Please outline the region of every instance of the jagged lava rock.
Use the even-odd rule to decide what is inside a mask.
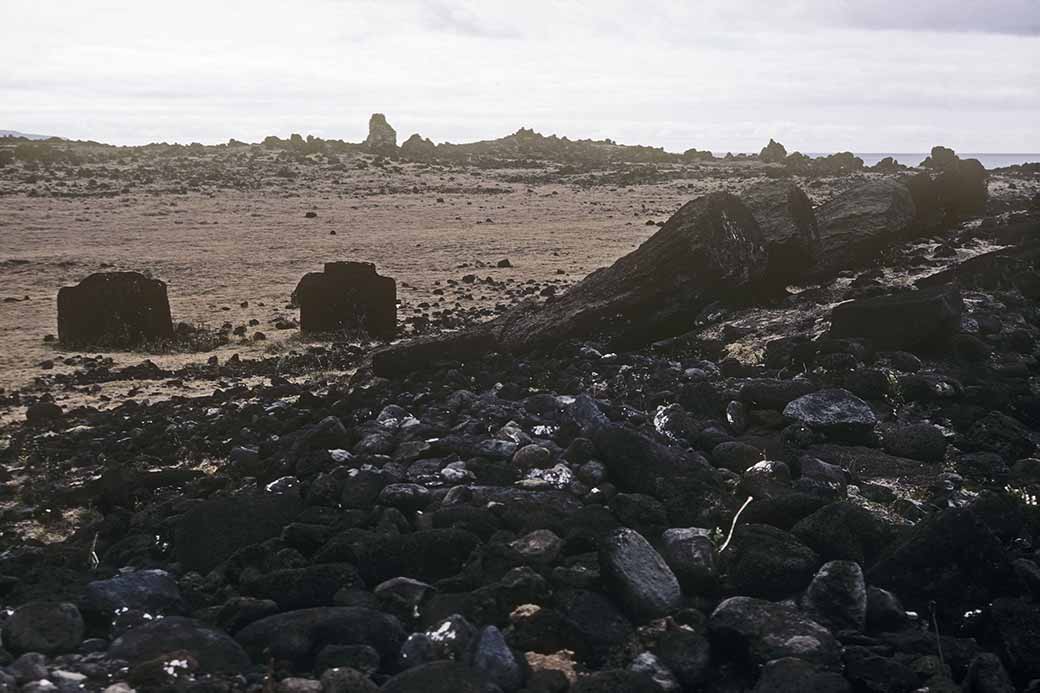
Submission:
[[[60,419],[63,414],[63,410],[60,406],[49,400],[41,400],[30,405],[26,411],[26,421],[31,425],[37,426],[49,424]]]
[[[307,273],[300,281],[293,293],[294,300],[299,307],[301,331],[305,333],[361,330],[378,339],[391,339],[396,333],[396,280],[378,274],[374,264],[362,262],[332,262],[324,264],[324,272]]]
[[[847,301],[832,309],[830,334],[835,337],[863,337],[869,339],[876,348],[883,349],[912,351],[921,348],[934,347],[945,342],[959,330],[963,303],[959,289],[954,285]]]
[[[921,612],[927,612],[929,602],[934,601],[940,614],[952,618],[960,618],[965,610],[986,604],[992,598],[1006,592],[1012,585],[1012,569],[1007,555],[999,539],[971,508],[950,508],[925,518],[888,547],[876,564],[867,573],[868,584],[891,590],[911,608]]]
[[[791,530],[793,534],[819,554],[823,560],[847,560],[870,566],[893,538],[893,530],[868,510],[847,501],[837,501],[823,507],[796,523]]]
[[[92,274],[75,286],[61,288],[57,296],[59,341],[66,346],[81,346],[99,344],[110,344],[120,346],[131,346],[154,340],[171,339],[174,332],[165,282],[149,278],[137,272],[106,272]]]
[[[730,544],[725,552],[720,555],[720,560],[728,570],[728,579],[738,594],[773,599],[786,597],[806,587],[810,582],[820,562],[818,555],[792,534],[772,526],[761,524],[737,525]]]
[[[786,158],[788,154],[786,148],[780,143],[775,141],[771,138],[766,146],[760,152],[759,157],[763,162],[770,163],[782,163]]]
[[[883,440],[884,449],[892,455],[929,462],[938,462],[942,460],[945,454],[948,444],[944,434],[937,426],[929,423],[919,423],[903,426],[898,426],[886,431]]]
[[[987,171],[977,159],[960,159],[952,149],[936,146],[926,160],[920,166],[928,170],[907,178],[905,182],[911,192],[916,208],[916,224],[922,233],[952,226],[970,215],[984,211],[988,196]]]
[[[273,494],[210,499],[195,506],[178,520],[174,529],[174,540],[177,559],[186,570],[197,570],[204,573],[214,568],[237,550],[279,535],[285,525],[289,524],[304,508],[298,496],[291,494]]]
[[[986,639],[1003,658],[1010,668],[1010,672],[1020,685],[1025,685],[1028,681],[1040,677],[1040,607],[1020,599],[1001,598],[994,601],[989,610],[985,627]]]
[[[870,432],[877,423],[877,417],[868,403],[844,389],[835,388],[817,391],[798,398],[789,403],[783,410],[784,417],[802,424],[810,428],[833,436],[852,435],[856,436]]]
[[[287,568],[276,570],[260,575],[251,575],[240,580],[240,588],[243,593],[253,597],[270,599],[276,602],[280,608],[287,610],[330,605],[337,590],[362,586],[356,569],[352,564],[334,563],[323,563],[300,568]]]
[[[436,145],[430,140],[415,133],[402,143],[400,150],[402,157],[412,160],[421,161],[428,161],[436,158]]]

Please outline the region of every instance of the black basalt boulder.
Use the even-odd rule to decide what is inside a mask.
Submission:
[[[931,289],[905,292],[850,301],[837,306],[832,310],[830,334],[835,337],[863,337],[869,339],[876,348],[908,351],[940,345],[958,332],[963,305],[959,290],[951,285]]]

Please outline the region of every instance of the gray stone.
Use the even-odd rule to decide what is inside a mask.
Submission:
[[[519,663],[497,627],[489,626],[480,631],[476,639],[472,661],[473,668],[482,673],[506,693],[511,693],[519,689],[523,685],[524,677],[523,666]]]
[[[830,334],[836,337],[861,337],[869,339],[874,346],[880,349],[911,350],[937,346],[958,332],[963,306],[959,290],[953,285],[936,288],[902,292],[850,301],[837,306],[832,310]]]
[[[629,528],[619,528],[609,533],[601,542],[599,554],[601,573],[614,594],[626,610],[636,619],[650,619],[663,616],[679,608],[682,598],[680,587],[674,574],[665,561],[641,535]]]
[[[47,659],[44,654],[37,652],[30,652],[21,655],[11,663],[7,670],[14,678],[17,683],[26,683],[46,678],[48,674],[47,663]]]
[[[286,612],[265,618],[250,624],[236,634],[237,641],[259,661],[267,650],[275,657],[306,665],[310,663],[322,647],[331,644],[365,644],[374,647],[385,662],[393,661],[405,639],[405,632],[396,618],[363,607],[321,607]]]
[[[627,669],[635,673],[643,674],[650,678],[659,689],[666,692],[679,691],[681,686],[675,675],[651,652],[643,652],[635,657]]]
[[[839,673],[830,671],[819,671],[812,663],[792,657],[786,657],[767,662],[763,667],[752,693],[801,693],[810,691],[814,693],[852,693],[852,687]]]
[[[290,523],[304,507],[297,494],[279,494],[239,496],[207,500],[195,506],[181,517],[175,525],[174,536],[177,559],[185,570],[194,570],[205,573],[211,570],[241,548],[278,536],[285,525]]]
[[[715,560],[715,547],[711,540],[709,530],[698,528],[671,528],[662,533],[662,556],[674,573],[685,591],[692,593],[711,590],[716,586],[717,574]]]
[[[783,413],[786,418],[800,423],[810,428],[837,438],[848,436],[858,437],[870,432],[877,423],[877,417],[868,403],[844,389],[836,389],[821,390],[795,399],[784,408]]]
[[[195,620],[176,616],[172,616],[149,622],[131,629],[111,643],[108,652],[110,657],[127,660],[132,664],[144,662],[174,651],[183,650],[195,657],[203,671],[237,673],[247,668],[250,663],[246,652],[226,633],[211,628]]]
[[[323,693],[378,693],[379,687],[373,683],[368,676],[357,670],[344,667],[327,669],[321,676],[321,684]]]
[[[3,625],[2,635],[3,645],[15,653],[34,652],[49,654],[65,653],[75,650],[82,640],[85,628],[83,618],[75,605],[68,603],[38,601],[28,603],[17,608]]]
[[[460,663],[449,661],[435,661],[405,670],[387,681],[380,689],[382,693],[491,693],[496,687],[488,687],[490,682],[479,672]]]
[[[736,656],[745,655],[753,665],[762,665],[772,660],[787,657],[794,657],[805,660],[820,668],[840,668],[840,647],[831,632],[792,605],[739,596],[726,599],[716,609],[709,619],[709,632],[713,645],[718,648],[719,654],[726,653]]]
[[[737,593],[770,599],[786,597],[805,588],[810,582],[820,562],[817,554],[793,535],[775,527],[761,524],[738,525],[729,545],[720,557],[728,569],[728,577]]]
[[[740,474],[756,463],[764,459],[763,450],[748,444],[736,441],[728,441],[716,445],[711,452],[711,460],[714,465]]]
[[[169,573],[161,570],[138,570],[108,579],[91,582],[86,586],[82,600],[82,610],[100,614],[109,614],[119,609],[129,609],[140,610],[155,615],[180,612],[184,607],[177,583]]]
[[[942,462],[947,446],[947,441],[941,430],[928,422],[904,426],[895,427],[884,432],[883,439],[883,446],[888,453],[896,456],[929,462]]]
[[[513,457],[513,463],[522,469],[543,468],[552,466],[552,456],[549,450],[540,445],[534,444],[529,444],[517,450]]]
[[[814,620],[836,632],[846,630],[863,631],[866,625],[867,607],[867,594],[862,570],[857,563],[849,561],[832,561],[823,565],[812,580],[803,600],[804,609]]]

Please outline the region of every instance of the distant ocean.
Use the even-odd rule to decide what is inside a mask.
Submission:
[[[971,158],[978,159],[986,169],[999,168],[1023,163],[1040,162],[1040,153],[966,153],[956,152],[960,158]],[[930,155],[926,153],[856,153],[856,155],[864,161],[864,166],[872,166],[886,157],[892,157],[901,164],[909,166],[917,166]],[[813,157],[826,156],[828,153],[809,153],[808,156]]]

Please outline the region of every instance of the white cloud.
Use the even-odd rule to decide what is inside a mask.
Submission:
[[[689,2],[604,0],[597,3],[531,0],[522,4],[472,0],[313,0],[309,2],[204,2],[4,0],[0,12],[6,40],[0,43],[0,127],[117,142],[258,140],[268,134],[308,133],[361,141],[370,111],[384,111],[403,138],[416,131],[442,142],[497,137],[523,125],[574,137],[612,137],[624,142],[662,145],[669,149],[757,150],[770,135],[799,150],[920,151],[940,141],[964,151],[1032,151],[1040,149],[1040,40],[1036,34],[1040,5],[1033,0],[931,2],[793,0],[786,2]]]

